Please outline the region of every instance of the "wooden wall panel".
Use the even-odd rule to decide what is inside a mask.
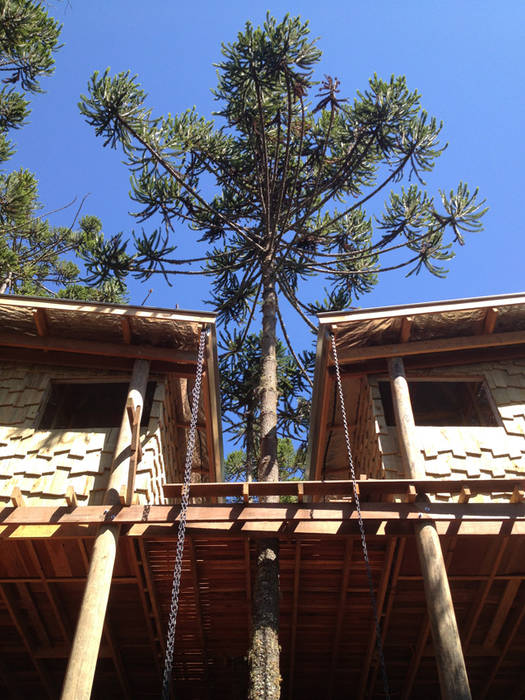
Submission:
[[[525,360],[485,363],[419,372],[415,376],[452,378],[484,377],[502,425],[498,427],[438,427],[416,426],[415,436],[424,458],[426,473],[429,478],[473,478],[494,478],[517,477],[525,475]],[[386,425],[382,403],[378,399],[378,377],[370,377],[370,385],[373,399],[372,408],[376,424],[382,427],[377,432],[378,447],[381,457],[381,478],[405,478],[398,447],[395,427]],[[502,492],[492,496],[492,501],[509,501],[512,495],[502,484]],[[451,500],[450,495],[437,496],[437,500]],[[471,500],[480,501],[490,498],[487,496],[477,496]]]

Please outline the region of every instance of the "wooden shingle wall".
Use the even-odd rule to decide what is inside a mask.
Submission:
[[[517,477],[525,475],[525,360],[496,362],[418,372],[417,376],[442,376],[444,380],[451,377],[484,377],[487,384],[502,425],[498,427],[438,427],[416,426],[415,436],[423,456],[427,477],[440,479],[491,478]],[[382,460],[382,478],[406,478],[398,447],[395,427],[386,425],[383,406],[379,393],[378,378],[370,378],[370,396],[373,406],[375,431]],[[508,501],[512,494],[504,489],[503,483],[501,493],[493,494],[493,500]],[[449,494],[437,495],[438,500],[449,500]],[[476,496],[476,501],[489,497]]]
[[[66,505],[65,495],[69,486],[73,487],[80,505],[101,504],[106,489],[119,428],[95,428],[87,430],[36,430],[37,421],[51,380],[64,380],[76,382],[101,381],[108,379],[127,381],[130,376],[116,371],[26,365],[3,363],[0,367],[0,503],[8,503],[14,488],[19,488],[27,505]],[[135,489],[141,503],[166,503],[161,488],[166,479],[164,457],[162,453],[161,430],[166,396],[164,378],[151,378],[157,381],[149,424],[141,430],[143,457],[137,469]]]
[[[370,478],[382,478],[382,466],[377,435],[378,424],[374,414],[373,395],[367,377],[361,377],[357,405],[355,426],[352,437],[352,447],[359,474],[365,474]]]

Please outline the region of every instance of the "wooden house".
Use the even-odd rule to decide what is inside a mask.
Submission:
[[[183,567],[173,669],[175,697],[185,700],[245,698],[256,538],[272,536],[280,539],[280,633],[282,698],[386,698],[369,583],[374,595],[389,693],[391,698],[520,698],[525,692],[525,577],[525,295],[505,296],[330,314],[321,316],[310,432],[308,481],[266,484],[221,482],[219,415],[212,315],[7,298],[1,300],[0,364],[3,379],[0,472],[4,505],[0,510],[0,692],[7,697],[54,697],[93,698],[158,698],[180,511],[182,471],[187,435],[189,390],[194,379],[200,330],[210,327]],[[117,438],[112,425],[78,425],[68,419],[73,410],[62,384],[100,386],[104,382],[129,385]],[[356,483],[352,479],[337,379],[340,374]],[[95,417],[110,412],[89,394]],[[261,503],[264,495],[287,496],[285,503]],[[139,404],[145,417],[142,429],[132,419]],[[361,524],[367,548],[364,558]]]

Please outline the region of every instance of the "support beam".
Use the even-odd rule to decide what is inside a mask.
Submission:
[[[288,680],[288,697],[293,698],[294,689],[296,652],[297,626],[299,593],[301,555],[301,542],[296,542],[295,548],[294,571],[292,609],[290,643],[289,671]]]
[[[89,700],[91,693],[100,644],[105,624],[105,618],[117,548],[120,526],[116,524],[103,524],[96,536],[79,617],[62,691],[62,700]],[[123,408],[123,415],[114,455],[112,470],[104,500],[107,505],[115,506],[120,503],[120,485],[134,485],[134,477],[131,473],[132,439],[132,428],[128,414],[129,404],[137,408],[139,424],[146,391],[149,369],[149,362],[144,360],[136,360],[130,382],[126,404]]]
[[[442,700],[470,700],[471,694],[443,555],[435,523],[430,520],[415,523],[414,528],[417,547],[423,577],[426,600],[433,640],[441,690]],[[396,420],[399,446],[407,475],[411,478],[424,478],[424,471],[421,455],[415,440],[415,426],[408,385],[401,357],[395,357],[389,360],[389,369]]]
[[[333,639],[332,650],[332,656],[330,674],[327,686],[327,697],[331,699],[334,697],[335,676],[339,654],[339,648],[343,627],[349,580],[352,559],[354,540],[353,538],[347,538],[345,544],[345,549],[344,560],[336,621],[336,626]]]

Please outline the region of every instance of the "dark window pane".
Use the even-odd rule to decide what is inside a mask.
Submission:
[[[107,382],[94,384],[82,383],[77,384],[69,383],[52,383],[47,402],[39,426],[40,430],[57,429],[87,429],[101,427],[118,427],[121,422],[128,391],[128,383],[116,383]],[[155,382],[149,382],[147,388],[141,426],[147,425],[149,419],[155,386]]]
[[[483,382],[455,381],[408,381],[415,423],[422,426],[497,426],[498,423],[493,411]],[[387,425],[395,425],[395,421],[390,382],[379,382],[379,388],[384,408]]]

